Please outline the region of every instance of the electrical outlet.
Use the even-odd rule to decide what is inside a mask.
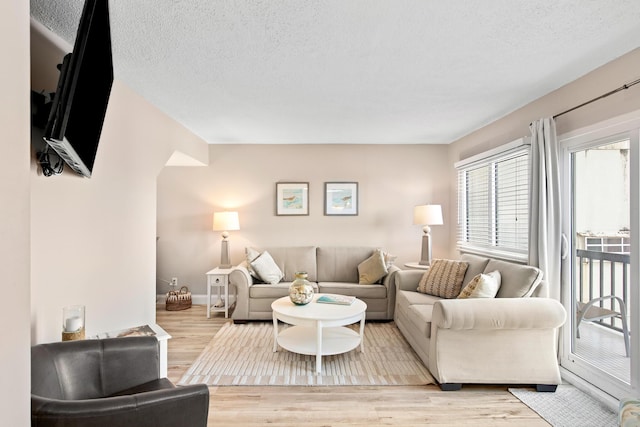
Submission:
[[[178,278],[176,277],[172,277],[171,282],[171,286],[176,287],[178,286]]]

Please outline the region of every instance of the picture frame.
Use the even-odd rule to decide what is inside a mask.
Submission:
[[[276,182],[276,215],[279,216],[304,215],[309,215],[309,182]]]
[[[358,182],[325,182],[325,210],[324,214],[328,216],[334,215],[339,216],[350,216],[358,215],[358,205],[359,203]]]

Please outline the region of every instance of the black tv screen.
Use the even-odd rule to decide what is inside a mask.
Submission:
[[[74,171],[87,177],[91,176],[113,81],[113,69],[108,4],[108,0],[86,0],[81,17],[72,53],[66,55],[60,68],[60,75],[44,135],[45,140],[65,161]]]

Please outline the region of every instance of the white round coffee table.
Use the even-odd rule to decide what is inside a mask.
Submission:
[[[274,344],[273,351],[276,352],[278,345],[287,350],[296,353],[316,356],[316,372],[321,373],[321,356],[326,355],[333,355],[348,352],[360,346],[360,351],[364,351],[364,338],[365,314],[367,306],[363,301],[357,299],[350,305],[329,304],[316,302],[317,298],[323,294],[317,294],[313,296],[313,301],[306,305],[294,305],[288,296],[280,298],[272,303],[274,331]],[[278,328],[278,320],[293,326],[287,328],[279,333]],[[360,322],[359,333],[344,326]]]

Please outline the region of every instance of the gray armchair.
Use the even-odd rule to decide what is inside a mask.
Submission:
[[[62,427],[111,427],[115,426],[158,427],[206,427],[210,399],[207,385],[176,387],[166,378],[159,378],[159,347],[155,337],[128,337],[110,339],[71,341],[36,345],[31,348],[31,386],[32,426],[45,427],[51,426]]]

